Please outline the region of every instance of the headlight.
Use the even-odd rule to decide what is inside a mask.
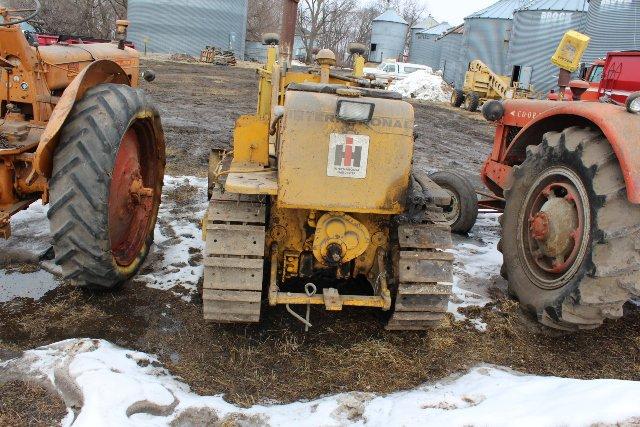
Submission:
[[[351,122],[369,122],[373,116],[375,104],[370,103],[356,102],[352,101],[340,100],[338,102],[336,115],[341,120]]]
[[[640,113],[640,92],[634,92],[636,93],[631,94],[627,100],[626,105],[627,111],[631,113],[637,114]]]

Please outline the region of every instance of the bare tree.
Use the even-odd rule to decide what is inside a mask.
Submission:
[[[251,41],[257,41],[261,40],[263,34],[273,32],[278,32],[280,23],[282,8],[281,0],[248,0],[248,6],[247,29],[247,39]]]
[[[127,0],[41,0],[42,8],[40,15],[35,20],[35,24],[45,32],[53,34],[87,36],[99,38],[112,38],[115,28],[115,21],[126,17]],[[9,7],[23,8],[32,6],[33,2],[26,0],[7,0]]]

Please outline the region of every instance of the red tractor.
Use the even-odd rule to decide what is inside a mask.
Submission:
[[[598,101],[601,97],[608,97],[617,102],[624,103],[629,95],[640,90],[640,51],[628,51],[626,52],[608,52],[606,59],[599,59],[581,72],[581,80],[571,81],[570,87],[566,89],[564,97],[567,100]],[[558,93],[550,93],[549,100],[558,100]],[[574,98],[573,92],[578,92],[579,98]]]
[[[497,128],[492,152],[482,168],[482,180],[493,194],[478,202],[480,206],[501,212],[502,237],[498,248],[503,254],[502,275],[509,281],[509,293],[515,297],[546,326],[570,331],[597,328],[607,319],[622,318],[624,303],[640,296],[640,152],[640,92],[630,92],[640,90],[639,53],[614,53],[608,55],[598,87],[598,96],[585,96],[585,85],[574,81],[570,84],[573,98],[584,102],[521,100],[492,101],[484,105],[483,112],[486,119],[495,123]],[[461,187],[453,201],[469,199],[468,191]],[[462,205],[450,209],[467,217]]]

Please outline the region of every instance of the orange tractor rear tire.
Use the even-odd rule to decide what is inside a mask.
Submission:
[[[601,325],[605,319],[622,318],[624,303],[640,294],[640,254],[635,247],[640,227],[640,207],[628,201],[622,171],[610,144],[600,131],[584,128],[572,127],[560,132],[548,132],[539,146],[528,146],[526,160],[520,165],[514,167],[512,184],[505,190],[506,206],[502,219],[502,239],[499,247],[502,251],[510,292],[545,325],[562,330],[592,329]]]
[[[159,114],[141,90],[124,85],[102,84],[88,90],[84,98],[75,105],[61,133],[59,144],[55,151],[52,176],[50,182],[50,207],[48,214],[57,264],[61,267],[65,278],[73,281],[81,286],[99,289],[112,289],[132,277],[143,264],[152,243],[162,190],[165,160],[163,135],[153,121],[159,121]]]

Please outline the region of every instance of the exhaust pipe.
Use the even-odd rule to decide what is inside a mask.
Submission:
[[[281,31],[280,38],[280,54],[282,62],[290,63],[292,58],[295,35],[295,31],[297,22],[297,16],[299,0],[283,0],[283,10]]]

